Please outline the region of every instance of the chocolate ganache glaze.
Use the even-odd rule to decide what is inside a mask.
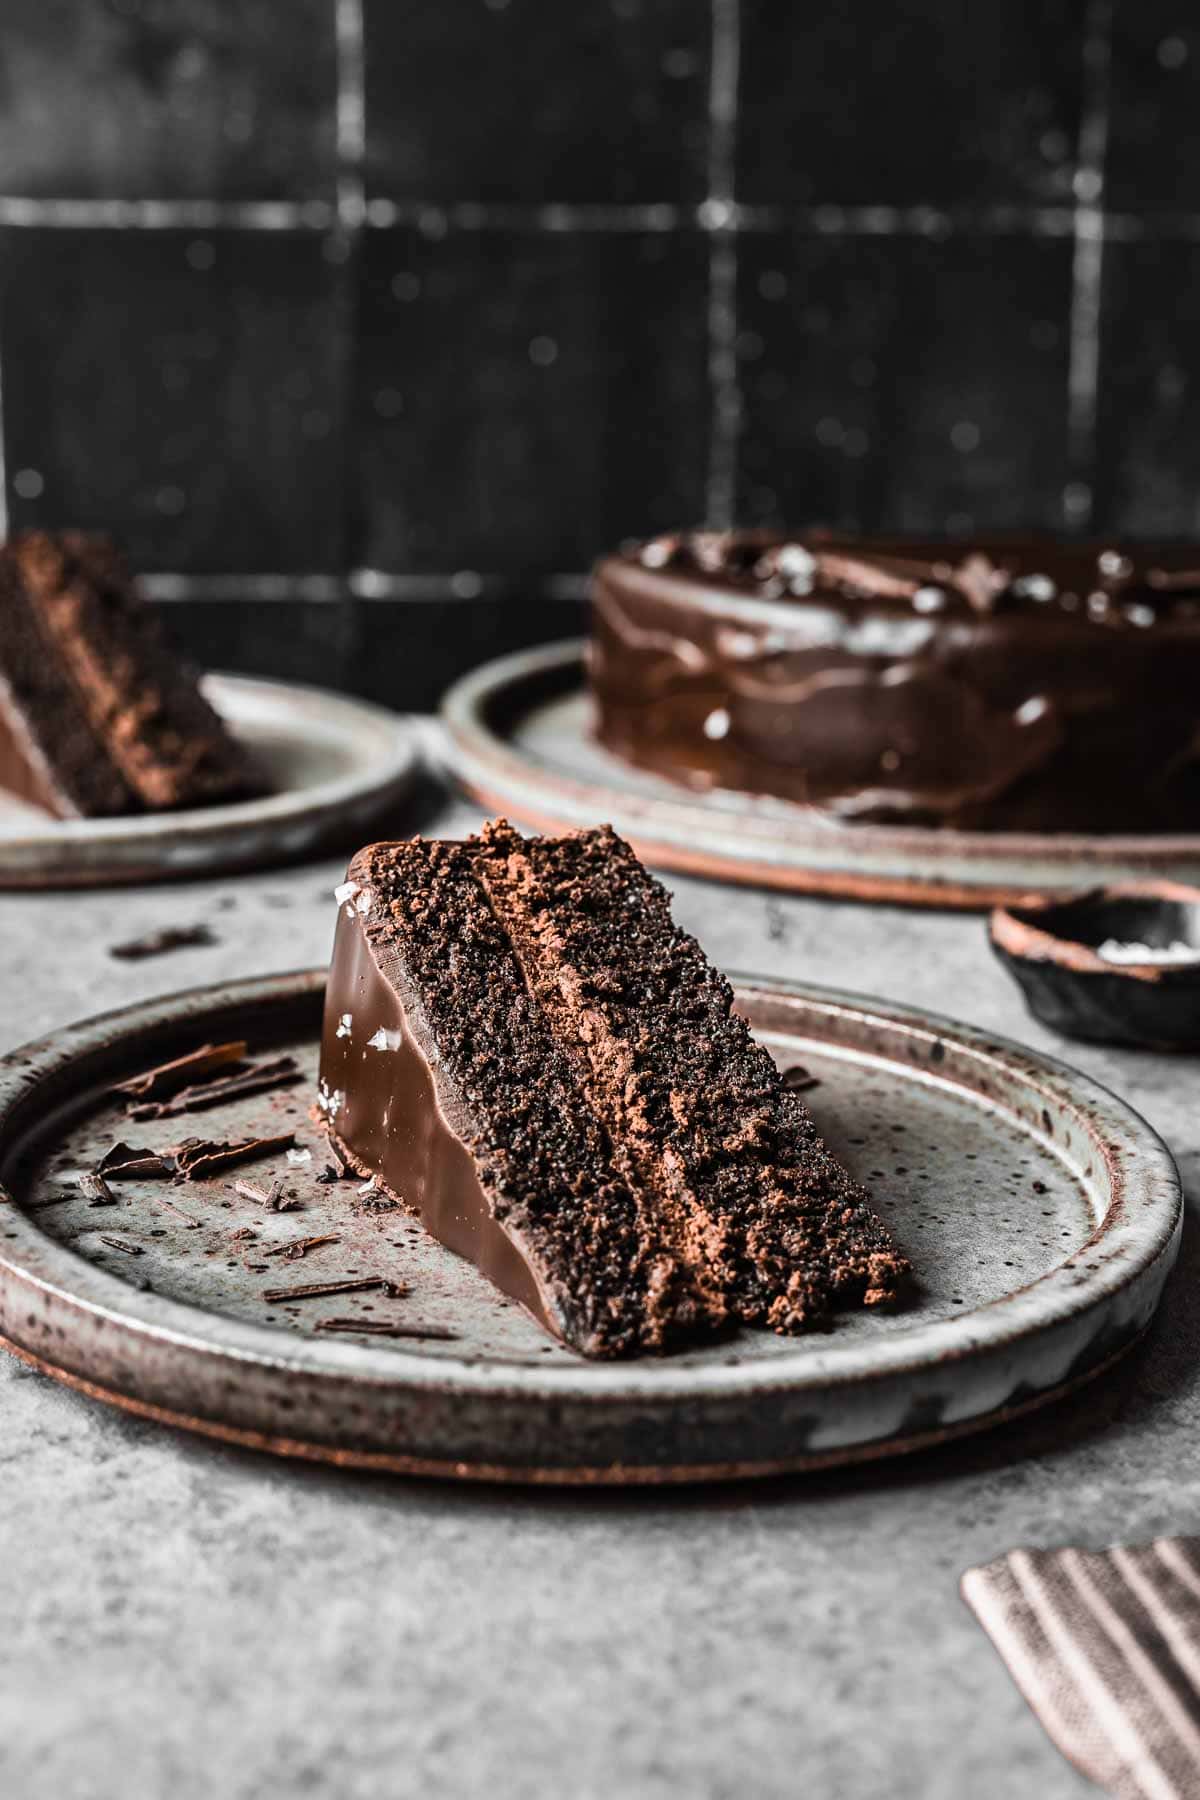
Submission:
[[[600,742],[633,764],[697,788],[723,787],[819,805],[846,819],[1013,831],[1164,832],[1200,829],[1200,548],[991,540],[973,543],[846,539],[813,530],[801,535],[696,532],[662,537],[601,561],[594,574],[590,671]]]
[[[414,994],[403,1003],[404,974],[398,959],[368,942],[363,915],[350,904],[341,906],[326,996],[317,1105],[330,1136],[347,1161],[391,1197],[416,1212],[432,1235],[476,1266],[504,1292],[521,1302],[546,1329],[555,1328],[534,1272],[495,1216],[463,1138],[465,1108],[438,1056]]]

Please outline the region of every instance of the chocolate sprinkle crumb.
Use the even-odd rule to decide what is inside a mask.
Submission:
[[[785,1088],[794,1093],[807,1092],[821,1085],[820,1078],[813,1075],[802,1065],[795,1065],[783,1072],[782,1081]]]

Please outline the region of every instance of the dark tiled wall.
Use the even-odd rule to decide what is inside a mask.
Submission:
[[[783,0],[242,0],[5,0],[0,26],[0,386],[9,519],[110,528],[208,660],[356,687],[399,705],[429,704],[456,671],[503,648],[578,629],[583,572],[608,543],[682,522],[780,519],[906,530],[1012,526],[1200,536],[1192,451],[1199,437],[1200,257],[1200,20],[1182,0],[918,0],[809,8]]]

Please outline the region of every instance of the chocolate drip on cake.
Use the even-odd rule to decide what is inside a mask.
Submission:
[[[22,797],[64,816],[111,816],[147,810],[169,810],[243,798],[266,788],[261,775],[199,690],[197,673],[171,649],[153,613],[134,591],[115,552],[104,542],[75,533],[21,533],[0,551],[0,782]]]
[[[693,940],[672,924],[666,893],[610,830],[526,843],[502,823],[465,844],[411,843],[374,846],[356,856],[343,897],[326,1006],[319,1109],[335,1143],[351,1163],[420,1214],[428,1226],[585,1355],[609,1356],[664,1349],[743,1320],[794,1332],[825,1322],[836,1307],[894,1300],[910,1274],[860,1190],[823,1144],[808,1113],[732,1009],[732,991]]]

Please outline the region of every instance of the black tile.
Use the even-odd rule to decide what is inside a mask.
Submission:
[[[834,239],[748,237],[740,245],[740,340],[745,416],[740,463],[740,511],[747,521],[823,522],[867,529],[956,530],[1058,522],[1065,476],[1065,432],[1071,244],[1051,239]]]
[[[1137,5],[1118,6],[1114,22],[1110,86],[1110,115],[1106,175],[1107,202],[1115,210],[1200,213],[1200,141],[1195,128],[1200,92],[1200,26],[1195,9],[1179,0],[1139,0]]]
[[[84,232],[15,230],[0,240],[5,439],[13,523],[71,524],[110,531],[124,542],[136,567],[165,569],[302,570],[338,567],[341,553],[342,397],[336,269],[326,260],[320,238],[277,233]]]
[[[393,0],[366,0],[366,82],[369,188],[373,194],[416,200],[619,202],[666,202],[703,197],[707,146],[708,8],[690,0],[572,0],[437,0],[436,4],[397,6]]]
[[[1106,246],[1096,489],[1097,527],[1102,531],[1151,538],[1200,536],[1200,487],[1195,476],[1200,456],[1200,385],[1195,356],[1196,333],[1200,325],[1200,245],[1172,243]]]
[[[737,197],[756,204],[962,205],[1058,201],[1069,197],[1078,132],[1082,78],[1081,5],[1075,0],[1029,0],[1016,6],[973,0],[949,7],[941,0],[803,7],[790,0],[758,0],[743,10]]]
[[[405,231],[369,233],[366,245],[356,408],[364,515],[360,561],[392,570],[577,570],[619,538],[670,526],[702,514],[708,416],[706,376],[706,244],[694,235],[455,233],[433,240]]]
[[[322,687],[343,688],[350,685],[356,642],[356,620],[354,603],[272,599],[267,601],[247,596],[241,599],[173,601],[161,609],[171,635],[205,668],[302,682]]]
[[[503,653],[540,643],[582,635],[586,625],[583,603],[513,593],[471,601],[438,599],[364,602],[359,609],[357,652],[347,682],[357,693],[399,710],[433,711],[453,679]]]
[[[74,0],[4,0],[0,63],[0,183],[4,192],[46,197],[309,197],[333,189],[336,100],[333,0],[288,0],[285,31],[276,0],[156,0],[154,5]]]

